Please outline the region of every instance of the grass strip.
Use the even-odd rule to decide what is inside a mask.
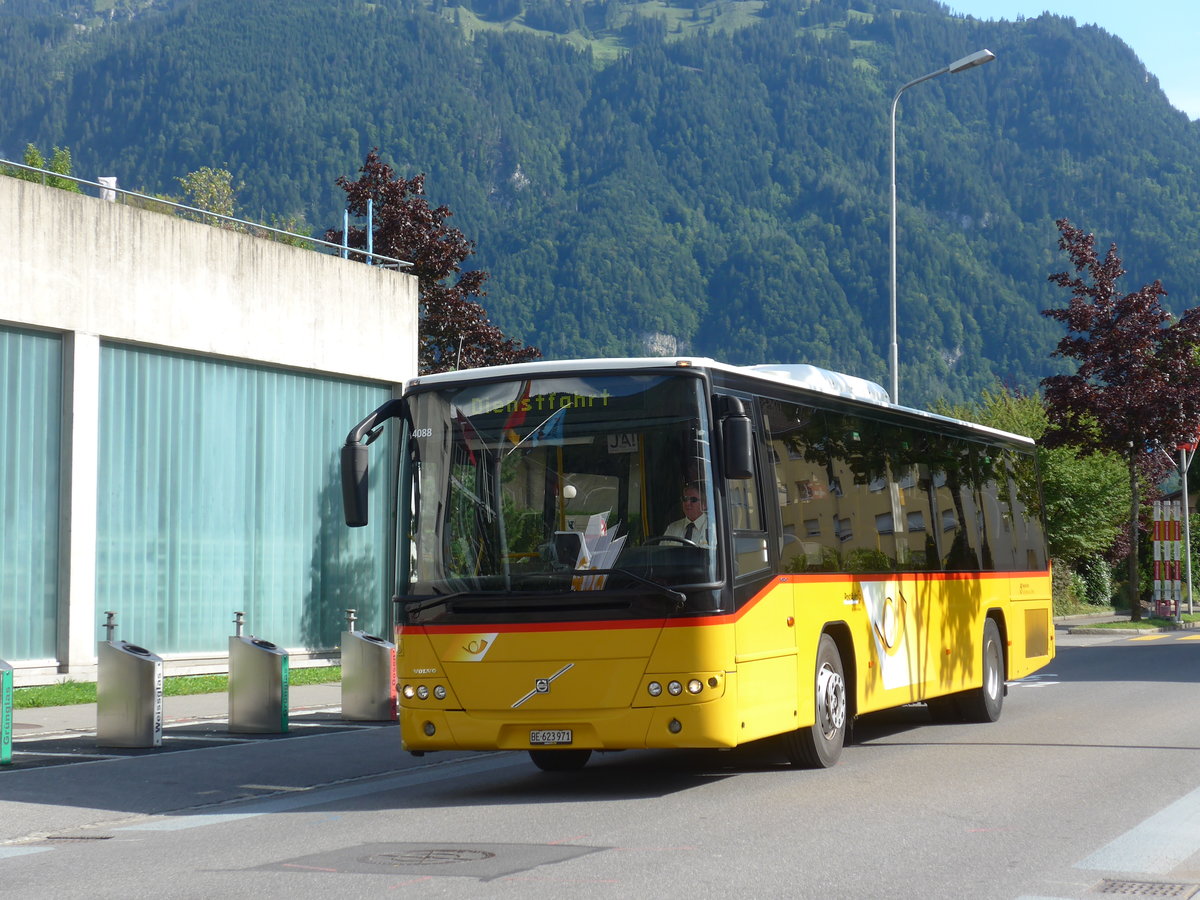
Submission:
[[[1087,628],[1093,628],[1113,630],[1175,630],[1179,625],[1173,618],[1148,617],[1135,622],[1128,619],[1122,619],[1118,621],[1089,624]],[[1200,621],[1200,614],[1183,614],[1182,623],[1194,623]]]
[[[13,692],[13,709],[19,709],[72,705],[97,702],[96,683],[67,681],[57,684],[16,688]],[[190,676],[173,676],[164,678],[163,696],[179,696],[225,692],[228,686],[228,676],[224,674]],[[341,668],[337,666],[318,666],[320,667],[289,668],[288,679],[289,686],[332,683],[341,681]]]

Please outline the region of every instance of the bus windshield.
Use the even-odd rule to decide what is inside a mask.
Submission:
[[[412,395],[411,510],[412,563],[410,596],[461,595],[496,606],[517,595],[535,602],[553,595],[563,604],[596,607],[634,594],[683,598],[676,588],[715,583],[717,534],[707,515],[713,506],[707,407],[703,379],[689,375],[640,374],[534,378],[419,390]]]

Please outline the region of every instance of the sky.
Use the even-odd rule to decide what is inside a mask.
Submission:
[[[1149,71],[1158,78],[1161,87],[1173,105],[1195,119],[1200,118],[1200,60],[1196,56],[1200,41],[1200,0],[943,0],[951,10],[981,19],[1014,20],[1020,15],[1031,19],[1045,12],[1073,17],[1079,25],[1094,24],[1122,39],[1138,56]]]

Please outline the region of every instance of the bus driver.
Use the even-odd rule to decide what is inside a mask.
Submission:
[[[685,516],[669,524],[664,533],[667,536],[682,538],[701,547],[710,547],[712,543],[709,519],[708,520],[706,497],[700,482],[690,482],[685,484],[681,493],[681,505]]]

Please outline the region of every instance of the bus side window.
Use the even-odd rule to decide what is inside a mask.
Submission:
[[[1009,499],[1008,507],[1012,517],[1013,569],[1043,570],[1047,565],[1045,540],[1042,528],[1041,497],[1037,478],[1036,461],[1031,452],[1021,453],[1004,451],[1007,484],[1001,486],[1001,494]]]
[[[932,481],[928,466],[924,462],[929,455],[928,434],[905,428],[896,429],[893,439],[893,458],[890,465],[892,481],[897,568],[901,571],[935,571],[941,569],[941,558],[938,546],[940,531],[936,526],[938,519],[934,497],[931,493]]]
[[[932,474],[937,500],[944,569],[948,571],[968,571],[982,568],[979,550],[980,545],[977,507],[973,493],[975,471],[982,448],[950,438],[945,441],[941,467]]]
[[[767,428],[782,526],[780,553],[780,570],[788,572],[820,571],[835,568],[836,553],[827,546],[834,532],[833,506],[827,470],[821,462],[819,449],[824,443],[824,419],[812,409],[775,400],[763,400],[762,405]]]

